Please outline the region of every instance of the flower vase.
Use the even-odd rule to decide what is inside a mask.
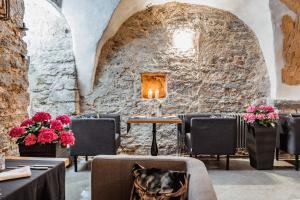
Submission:
[[[268,170],[273,169],[274,157],[275,149],[276,145],[277,129],[276,127],[266,127],[258,125],[248,125],[247,128],[247,134],[246,138],[247,142],[247,148],[249,153],[250,165],[256,169],[261,170]]]
[[[22,144],[19,144],[19,150],[20,156],[25,157],[58,157],[62,156],[66,150],[66,148],[63,148],[61,145],[57,144],[37,144],[30,146],[26,146]]]

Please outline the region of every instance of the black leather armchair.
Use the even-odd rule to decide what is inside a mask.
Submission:
[[[186,119],[190,123],[186,123],[185,132],[186,130],[186,141],[188,149],[190,155],[206,154],[211,155],[217,155],[219,160],[219,155],[226,155],[226,169],[229,170],[229,156],[235,154],[236,145],[237,129],[237,117],[227,117],[225,118],[220,116],[206,117],[202,115],[197,117],[196,116]]]
[[[286,116],[288,115],[282,116],[284,115],[280,116],[280,123],[281,127],[279,128],[280,134],[280,140],[278,144],[277,142],[276,158],[278,161],[279,157],[279,149],[289,153],[290,154],[295,156],[295,169],[299,171],[299,164],[300,144],[300,116],[298,115]]]
[[[77,170],[77,156],[86,156],[87,161],[88,156],[105,155],[115,155],[120,144],[120,115],[84,115],[79,117],[72,119],[71,128],[74,133],[76,140],[75,145],[70,147],[70,155],[74,157],[74,161],[75,173]]]

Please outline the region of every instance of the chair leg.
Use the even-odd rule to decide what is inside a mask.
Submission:
[[[229,161],[230,155],[226,155],[226,170],[229,170]]]
[[[276,159],[278,162],[279,158],[279,150],[280,152],[279,148],[276,148],[275,153],[276,151]]]
[[[295,170],[298,171],[299,169],[299,155],[295,155]]]
[[[74,166],[74,171],[77,172],[77,156],[73,156]]]
[[[85,156],[85,160],[88,161],[88,156]]]
[[[217,161],[221,160],[220,159],[220,155],[217,155]]]

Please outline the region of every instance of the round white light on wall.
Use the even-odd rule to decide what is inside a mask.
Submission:
[[[182,29],[174,31],[173,36],[173,44],[174,48],[178,48],[177,49],[182,51],[186,51],[193,48],[194,47],[193,43],[194,37],[194,32],[192,30],[188,29]]]

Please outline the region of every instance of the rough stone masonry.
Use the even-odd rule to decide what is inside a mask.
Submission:
[[[25,119],[27,116],[28,101],[29,97],[27,91],[28,86],[27,75],[28,64],[26,58],[26,45],[22,39],[25,33],[22,29],[23,25],[23,19],[24,9],[23,0],[10,0],[10,9],[11,17],[8,21],[0,20],[0,151],[4,151],[8,154],[17,154],[17,147],[12,139],[11,141],[7,133],[8,129]]]
[[[73,52],[71,32],[66,20],[57,8],[47,1],[35,0],[24,0],[26,11],[24,19],[26,25],[29,29],[24,39],[28,46],[28,56],[30,56],[30,62],[28,75],[30,98],[30,105],[29,110],[31,115],[39,111],[45,111],[51,113],[51,115],[56,116],[64,113],[67,114],[77,114],[79,111],[79,98],[77,84],[77,78],[75,62],[75,58]]]
[[[269,96],[270,86],[266,65],[257,39],[253,32],[246,24],[231,13],[221,10],[197,5],[174,3],[169,3],[162,5],[149,7],[145,10],[137,13],[132,16],[123,24],[115,35],[103,47],[97,72],[97,76],[93,93],[81,98],[81,109],[86,113],[94,112],[107,113],[120,113],[122,117],[122,152],[140,154],[149,154],[152,138],[151,125],[133,125],[130,132],[126,134],[126,121],[130,116],[154,114],[158,104],[162,104],[162,115],[176,115],[181,113],[204,112],[237,112],[246,104],[254,100],[265,98]],[[141,76],[142,72],[159,72],[167,74],[167,97],[161,101],[141,99]],[[176,145],[176,129],[174,125],[163,125],[158,127],[158,145],[160,154],[170,154],[175,153]],[[176,34],[187,34],[192,38],[192,47],[185,49],[181,49],[174,46]]]

